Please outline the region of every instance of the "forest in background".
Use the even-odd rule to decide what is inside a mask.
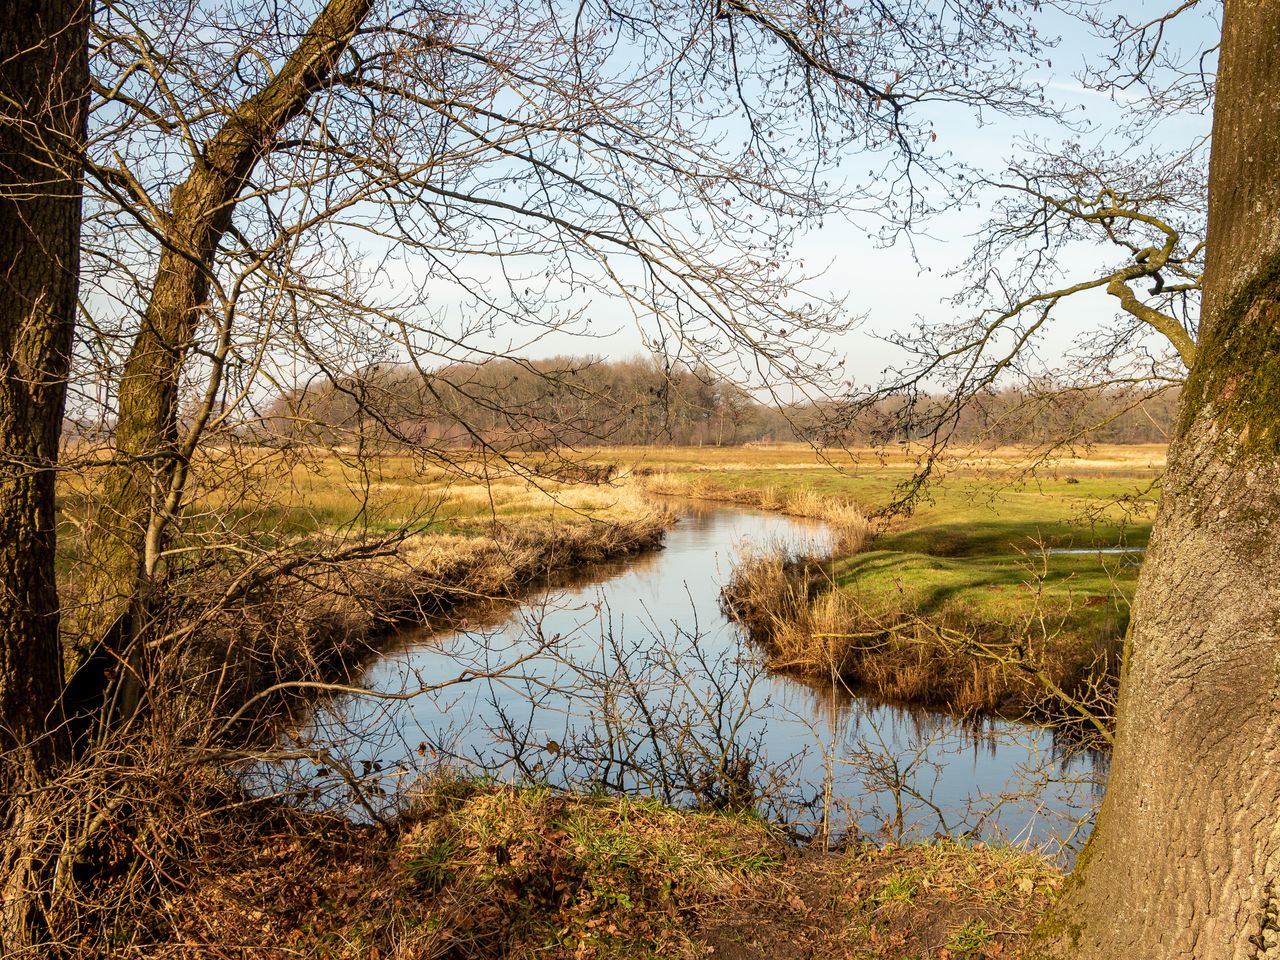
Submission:
[[[838,401],[781,405],[764,401],[705,367],[665,365],[656,358],[609,359],[590,355],[530,360],[503,358],[481,363],[460,363],[425,372],[409,364],[381,364],[295,390],[272,401],[251,432],[264,443],[307,442],[338,446],[372,440],[461,447],[485,445],[501,449],[543,449],[566,445],[735,445],[803,440],[828,445],[857,445],[921,439],[949,398],[925,394],[908,400],[893,397],[851,413]],[[1162,443],[1168,440],[1176,416],[1179,389],[1146,385],[1140,392],[1112,387],[1063,388],[1048,384],[985,390],[961,405],[950,434],[959,441],[1001,444],[1044,444],[1070,438],[1083,443]]]

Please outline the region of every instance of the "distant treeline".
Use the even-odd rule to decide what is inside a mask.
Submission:
[[[650,359],[607,360],[590,357],[559,357],[534,361],[501,359],[479,364],[455,364],[425,373],[405,365],[379,365],[350,376],[298,390],[272,404],[267,421],[270,432],[338,444],[372,432],[412,442],[437,441],[461,445],[481,440],[503,448],[599,444],[733,445],[765,439],[789,439],[796,436],[783,413],[754,399],[749,392],[701,368],[666,368]]]
[[[504,449],[544,449],[564,445],[733,445],[815,438],[848,444],[917,439],[936,401],[923,397],[909,412],[900,400],[884,400],[854,415],[843,414],[840,403],[778,407],[758,401],[747,391],[704,368],[666,367],[652,359],[608,360],[590,357],[557,357],[534,361],[500,359],[478,364],[456,364],[425,372],[406,365],[376,365],[350,376],[318,382],[273,401],[260,424],[268,439],[341,445],[371,439],[450,446],[489,444]],[[1068,438],[1115,443],[1164,442],[1176,414],[1177,389],[1139,399],[1116,390],[1008,390],[986,393],[967,402],[954,422],[953,437],[965,442],[1040,443]]]
[[[960,441],[999,444],[1054,445],[1065,442],[1085,442],[1127,444],[1167,442],[1177,416],[1180,390],[1177,386],[1152,382],[1128,388],[1043,385],[987,391],[967,399],[955,416],[944,417],[946,434]],[[938,410],[949,408],[939,399],[925,396],[909,408],[899,399],[881,401],[842,427],[856,440],[922,440],[933,426]]]

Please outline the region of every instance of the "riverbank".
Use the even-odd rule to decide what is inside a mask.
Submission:
[[[554,958],[856,958],[884,960],[1014,957],[1061,882],[1061,874],[1033,854],[948,841],[912,846],[857,846],[834,854],[796,848],[763,822],[740,814],[682,812],[637,799],[574,796],[461,781],[437,781],[389,834],[326,817],[268,810],[228,864],[208,864],[165,904],[165,926],[148,931],[137,955],[158,956],[294,956],[345,958],[545,957]]]
[[[219,766],[185,767],[186,755],[164,756],[120,785],[118,764],[110,769],[112,794],[138,797],[122,807],[103,838],[104,859],[134,835],[150,837],[146,849],[116,861],[127,866],[99,889],[80,891],[82,902],[101,905],[89,927],[66,933],[88,956],[437,958],[476,957],[848,957],[899,960],[1013,957],[1059,884],[1056,869],[1032,853],[951,842],[879,847],[853,841],[835,854],[795,845],[782,830],[734,809],[734,794],[715,790],[704,810],[694,811],[623,797],[598,781],[574,793],[441,778],[447,761],[437,760],[407,715],[392,721],[390,738],[367,720],[377,712],[340,725],[353,740],[384,745],[378,753],[355,753],[345,763],[368,797],[381,796],[369,756],[394,773],[401,743],[427,783],[381,823],[366,825],[304,807],[314,802],[306,777],[280,789],[289,802],[249,798],[228,773],[251,771],[259,760],[302,756],[333,769],[331,744],[305,729],[269,750],[223,751]],[[756,542],[772,541],[763,531],[810,527],[754,513],[710,510],[688,516],[664,551],[612,580],[638,579],[669,599],[674,588],[652,576],[661,562],[705,604],[691,618],[709,627],[715,610],[715,560],[743,538],[733,520],[751,519]],[[538,736],[539,770],[520,780],[542,779],[575,748],[567,735],[554,747]],[[716,764],[689,737],[715,718],[691,713],[672,727],[692,759]],[[485,729],[485,714],[447,696],[447,705],[468,727]],[[402,662],[414,689],[440,677],[410,658]],[[457,545],[431,553],[437,580],[459,553]],[[675,672],[700,690],[705,676],[679,662]],[[542,624],[550,634],[565,632],[549,610]],[[495,564],[482,572],[499,582],[508,575]],[[566,597],[565,607],[582,611],[586,598]],[[653,693],[647,676],[631,675],[638,688]],[[737,650],[735,631],[723,623],[724,640]],[[652,757],[637,750],[626,755],[652,764]],[[611,720],[618,719],[619,700],[610,698]],[[524,715],[507,713],[519,728]]]
[[[831,531],[831,550],[844,554],[859,553],[873,538],[874,526],[863,507],[849,498],[820,493],[810,488],[782,488],[771,485],[760,486],[724,484],[708,477],[661,473],[638,477],[642,489],[654,497],[676,497],[745,506],[774,513],[822,521]]]
[[[110,885],[80,895],[101,905],[101,922],[69,939],[84,944],[83,955],[320,957],[647,956],[935,958],[1013,956],[1058,883],[1044,860],[1016,852],[946,843],[905,847],[854,846],[826,855],[791,845],[776,829],[742,813],[682,811],[587,788],[582,795],[440,780],[395,818],[375,828],[246,796],[232,786],[211,790],[203,783],[228,768],[195,766],[181,750],[143,758],[124,787],[118,761],[107,772],[114,795],[133,797],[104,831],[101,856],[128,866]],[[600,549],[629,551],[671,519],[639,515],[624,523],[615,509],[608,518],[560,517],[477,525],[474,531],[405,539],[384,553],[303,567],[218,623],[228,631],[220,656],[234,668],[246,637],[270,639],[269,664],[252,663],[258,682],[282,675],[293,638],[350,636],[356,650],[381,650],[400,622],[415,622],[428,607],[445,627],[498,598],[516,596],[522,570],[535,578]],[[725,532],[710,542],[695,526],[716,523],[712,511],[690,523],[689,551],[672,572],[711,607],[691,619],[708,625],[715,617],[715,556],[742,538]],[[301,735],[281,743],[272,759],[293,755],[328,763],[324,743]],[[393,737],[429,771],[441,769],[407,722]],[[296,614],[272,633],[252,632],[283,604]],[[265,751],[220,751],[215,763],[256,762]],[[118,855],[115,842],[133,836],[149,837],[147,849]],[[378,742],[378,731],[361,720],[346,727],[356,740]],[[548,765],[569,752],[539,739],[535,744]],[[370,767],[353,758],[348,768],[371,793]],[[407,661],[412,690],[435,678]],[[298,675],[329,678],[307,654]],[[309,784],[303,781],[286,794],[305,806]],[[374,756],[395,771],[400,758],[388,751]],[[483,719],[464,710],[468,726],[483,727]],[[654,583],[659,596],[672,596],[672,587]],[[645,581],[645,564],[630,569]]]
[[[945,463],[945,478],[910,514],[883,514],[914,465],[909,451],[881,458],[866,450],[844,454],[834,470],[811,451],[788,445],[777,449],[710,452],[695,460],[664,451],[652,451],[641,470],[646,489],[811,516],[858,510],[877,520],[865,524],[866,534],[835,545],[828,555],[799,557],[765,551],[744,558],[726,591],[726,601],[764,651],[772,668],[817,681],[839,680],[852,690],[957,712],[1082,722],[1096,733],[1109,716],[1138,568],[1156,503],[1164,451],[1154,447],[1105,447],[1049,464],[1035,464],[1015,450],[991,450]]]
[[[1127,605],[1103,593],[1076,597],[1071,573],[1028,570],[1028,580],[993,586],[1013,593],[1005,605],[969,602],[958,585],[984,572],[996,579],[1009,579],[1001,571],[920,557],[921,575],[911,584],[899,578],[905,562],[890,551],[872,550],[857,556],[791,556],[776,550],[742,558],[724,590],[725,604],[764,653],[769,668],[817,682],[838,682],[851,692],[965,714],[1073,725],[1107,739],[1128,611]],[[957,596],[945,597],[947,574]]]
[[[355,683],[363,665],[390,645],[401,630],[416,626],[447,632],[466,620],[492,618],[536,586],[584,567],[659,548],[676,517],[634,497],[617,498],[607,518],[580,514],[528,517],[470,525],[457,523],[451,533],[427,533],[389,541],[371,540],[354,543],[310,543],[307,549],[286,553],[280,570],[263,572],[256,586],[227,602],[223,583],[204,585],[216,598],[195,618],[200,626],[187,667],[188,688],[224,703],[213,715],[239,712],[244,704],[257,701],[257,708],[242,719],[252,727],[270,716],[305,704],[326,685]],[[187,598],[189,605],[199,605],[200,596]]]

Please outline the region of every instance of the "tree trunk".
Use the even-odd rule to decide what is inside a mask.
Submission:
[[[8,25],[0,34],[0,585],[0,752],[33,746],[37,758],[53,748],[45,738],[63,686],[55,569],[55,478],[78,286],[81,179],[80,174],[87,105],[87,6],[83,0],[0,0],[0,21]]]
[[[87,45],[89,17],[88,0],[0,0],[0,179],[0,820],[4,841],[0,857],[0,955],[13,956],[34,941],[38,912],[33,894],[42,865],[37,850],[27,840],[34,814],[29,798],[67,747],[58,712],[63,676],[55,569],[55,480],[78,289],[81,178],[88,86]]]
[[[1213,133],[1206,277],[1199,355],[1190,375],[1164,481],[1164,494],[1137,593],[1121,688],[1116,745],[1108,788],[1095,833],[1057,906],[1045,921],[1030,956],[1085,958],[1280,959],[1280,89],[1280,5],[1274,0],[1226,0]]]
[[[230,226],[236,200],[255,165],[317,90],[327,83],[373,0],[329,0],[284,66],[261,91],[240,105],[204,147],[202,159],[171,195],[169,220],[151,296],[122,374],[113,463],[106,474],[88,538],[86,577],[72,632],[79,646],[78,667],[68,699],[81,714],[96,712],[102,698],[107,666],[119,659],[136,629],[162,554],[164,531],[180,499],[186,461],[178,441],[178,383],[184,359],[207,303],[217,248]]]

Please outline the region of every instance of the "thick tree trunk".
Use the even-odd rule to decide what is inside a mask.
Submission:
[[[67,747],[58,712],[63,676],[55,570],[55,477],[78,289],[81,177],[88,85],[87,47],[89,11],[88,0],[0,0],[0,163],[0,829],[0,954],[13,957],[36,940],[38,910],[34,896],[43,864],[38,849],[29,841],[35,816],[29,799]]]
[[[202,160],[172,193],[168,226],[150,300],[122,373],[113,465],[107,473],[90,529],[84,586],[72,631],[80,647],[79,664],[68,699],[79,713],[93,713],[101,702],[106,666],[118,660],[136,630],[139,611],[145,608],[150,584],[157,571],[167,525],[184,468],[178,442],[178,382],[184,359],[207,303],[217,248],[231,223],[235,203],[253,168],[285,127],[327,81],[372,5],[372,0],[329,0],[282,69],[263,90],[242,104],[204,146]]]
[[[1254,960],[1280,958],[1280,86],[1280,4],[1273,0],[1226,0],[1214,124],[1210,182],[1208,256],[1199,354],[1184,395],[1180,424],[1165,477],[1164,497],[1140,580],[1121,690],[1116,747],[1108,789],[1095,833],[1059,903],[1040,930],[1042,941],[1031,955],[1079,958]]]
[[[82,0],[0,0],[0,119],[0,752],[36,746],[34,756],[47,755],[53,744],[38,745],[54,715],[63,685],[55,570],[55,477],[78,286],[81,179],[87,88],[87,4]]]

